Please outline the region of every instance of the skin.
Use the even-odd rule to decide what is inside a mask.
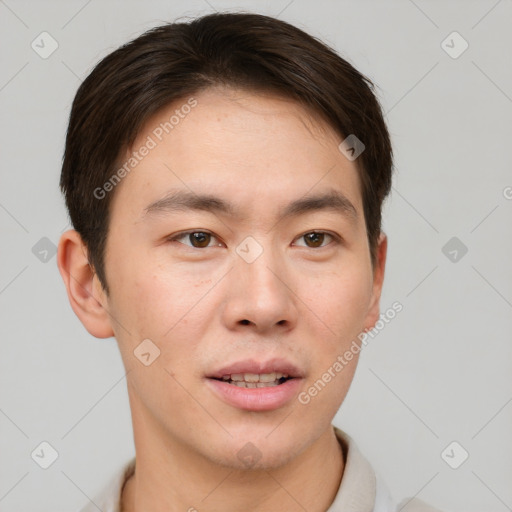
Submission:
[[[123,512],[183,510],[325,511],[335,497],[343,474],[345,460],[330,423],[347,394],[357,363],[358,355],[305,406],[295,399],[275,411],[243,411],[220,400],[205,383],[207,373],[239,360],[284,357],[299,367],[304,375],[299,391],[306,391],[343,354],[361,331],[371,328],[378,319],[387,248],[386,235],[380,234],[377,265],[371,266],[357,166],[337,150],[342,138],[323,122],[291,100],[246,91],[216,88],[195,94],[198,104],[121,182],[114,190],[105,264],[110,293],[107,297],[87,260],[87,249],[74,229],[61,235],[57,261],[73,309],[89,333],[99,338],[115,336],[126,369],[137,459],[136,472],[123,489]],[[171,188],[219,195],[241,210],[236,217],[204,211],[185,211],[144,215],[145,206],[163,197]],[[277,222],[277,211],[293,200],[332,188],[343,193],[357,209],[356,220],[330,210],[313,211]],[[146,123],[132,149],[139,148],[160,122],[165,122],[184,102],[167,106]],[[235,250],[248,235],[256,239],[264,251],[253,263],[247,263]],[[150,366],[143,365],[133,352],[143,339],[151,339],[161,354]],[[258,448],[261,459],[249,470],[236,455],[248,441]],[[190,229],[213,234],[199,249],[188,236],[169,242],[168,237]],[[314,244],[302,236],[314,230],[340,235],[340,241],[327,235]]]

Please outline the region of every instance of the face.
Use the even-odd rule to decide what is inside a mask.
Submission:
[[[144,429],[161,440],[205,459],[231,467],[244,467],[246,451],[258,465],[276,468],[310,447],[329,427],[348,390],[356,365],[357,355],[340,369],[335,364],[363,329],[372,327],[377,319],[382,274],[372,270],[363,214],[360,183],[355,163],[348,161],[338,149],[341,138],[292,101],[241,91],[211,89],[194,96],[196,104],[188,110],[187,99],[164,109],[148,121],[131,150],[137,151],[144,145],[152,147],[114,189],[104,271],[111,291],[104,299],[126,369],[135,434]],[[162,126],[178,109],[180,113],[165,133]]]

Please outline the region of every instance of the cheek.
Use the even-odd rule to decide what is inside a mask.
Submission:
[[[362,330],[371,299],[371,273],[368,266],[358,263],[355,257],[351,263],[347,259],[343,269],[330,272],[317,279],[316,283],[310,282],[307,287],[312,291],[308,294],[308,307],[322,320],[314,324],[323,330],[322,335],[311,334],[321,349],[313,352],[311,371],[301,405],[308,401],[308,406],[316,414],[331,418],[339,408],[347,393],[355,373],[360,350],[360,343],[357,337]]]
[[[151,254],[132,246],[131,251],[127,251],[124,258],[116,265],[112,265],[116,295],[114,302],[118,305],[118,309],[128,322],[135,330],[139,327],[143,329],[150,325],[156,326],[155,320],[165,321],[170,324],[175,317],[183,314],[182,310],[186,308],[187,295],[184,291],[189,283],[181,272],[172,272],[170,268],[164,268]]]
[[[321,320],[330,337],[334,338],[336,344],[358,334],[362,329],[371,298],[371,281],[365,269],[357,266],[347,266],[346,271],[339,271],[327,273],[304,284],[301,294],[312,315]]]
[[[196,333],[198,324],[190,314],[197,312],[194,306],[198,301],[194,293],[185,293],[184,290],[197,290],[186,278],[177,274],[173,275],[158,274],[141,271],[132,266],[129,274],[124,275],[120,267],[117,292],[116,313],[124,328],[118,328],[120,348],[126,369],[131,371],[130,381],[134,395],[143,399],[163,423],[171,412],[170,408],[190,408],[189,397],[180,385],[184,380],[183,376],[189,374],[194,365],[194,340],[202,337]],[[137,357],[138,346],[146,339],[151,340],[157,348],[147,344],[144,350],[149,352],[152,359],[158,348],[158,355],[150,365],[146,366]]]
[[[173,363],[182,356],[185,351],[187,355],[194,353],[204,336],[205,331],[212,322],[211,316],[216,311],[211,305],[212,297],[208,293],[212,285],[212,278],[201,279],[188,273],[176,271],[161,271],[129,275],[129,286],[125,285],[122,299],[124,308],[123,314],[128,325],[132,326],[132,333],[137,333],[137,337],[152,339],[161,349],[162,361],[166,366],[173,367]]]
[[[143,330],[158,339],[167,339],[174,331],[187,322],[187,315],[194,306],[194,293],[189,291],[194,288],[185,277],[177,275],[151,274],[147,276],[138,276],[133,282],[132,290],[127,293],[127,297],[132,302],[128,307],[131,312],[135,328]]]

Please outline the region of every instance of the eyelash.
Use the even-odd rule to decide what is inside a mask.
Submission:
[[[166,239],[167,242],[177,241],[191,234],[196,233],[202,233],[210,235],[215,238],[217,238],[214,234],[209,231],[205,230],[199,230],[195,229],[197,230],[192,230],[181,232],[171,236]],[[312,233],[319,234],[325,234],[333,239],[334,243],[338,244],[341,243],[341,237],[333,233],[327,231],[317,230],[313,230],[304,233],[295,239],[295,240],[302,238],[307,235]],[[331,245],[332,242],[318,247],[309,247],[306,245],[300,247],[303,247],[313,249],[321,249]],[[219,246],[196,247],[186,244],[182,244],[193,249],[205,249]]]

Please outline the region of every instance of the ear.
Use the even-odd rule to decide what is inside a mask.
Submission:
[[[364,325],[364,329],[371,330],[380,317],[380,300],[384,277],[387,252],[387,236],[381,231],[378,241],[377,254],[377,260],[373,272],[373,277],[372,294],[369,308]]]
[[[106,338],[114,336],[107,307],[107,297],[88,259],[88,251],[78,232],[74,230],[67,230],[60,238],[57,255],[57,264],[66,288],[69,301],[73,310],[89,333],[98,338]]]

